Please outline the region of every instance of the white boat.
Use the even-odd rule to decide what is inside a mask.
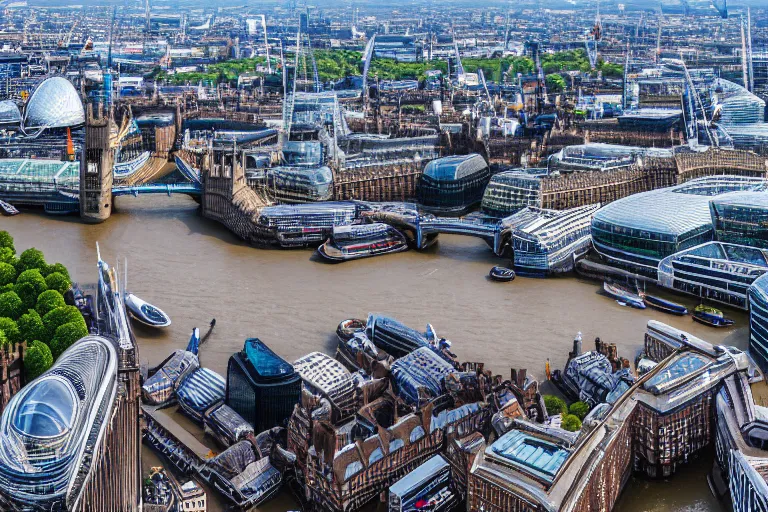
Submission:
[[[152,305],[132,294],[128,294],[125,299],[125,305],[129,312],[131,317],[140,323],[150,327],[163,328],[171,325],[171,320],[167,314],[157,307]]]
[[[605,282],[603,288],[605,293],[615,299],[622,305],[628,305],[634,308],[641,309],[645,309],[646,306],[642,299],[638,294],[623,287],[617,284]]]

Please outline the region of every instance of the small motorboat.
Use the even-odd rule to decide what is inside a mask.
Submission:
[[[608,295],[621,304],[630,306],[639,309],[645,309],[646,305],[640,295],[633,291],[614,283],[604,282],[603,290]]]
[[[671,314],[681,316],[688,314],[687,308],[683,305],[658,297],[646,294],[642,294],[641,296],[647,306]]]
[[[171,320],[167,314],[157,307],[152,305],[132,294],[128,294],[125,299],[125,303],[131,317],[140,323],[150,327],[161,328],[167,327],[171,325]]]
[[[719,309],[701,304],[696,307],[692,315],[694,320],[705,325],[718,328],[730,326],[734,324],[733,320],[725,317]]]
[[[489,271],[489,276],[492,280],[502,282],[508,282],[514,280],[516,276],[515,272],[509,268],[499,266],[495,266]]]
[[[16,215],[20,213],[14,206],[4,201],[0,200],[0,212],[7,216],[11,216]]]

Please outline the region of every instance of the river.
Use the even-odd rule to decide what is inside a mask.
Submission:
[[[513,283],[495,283],[486,278],[490,266],[502,263],[480,239],[441,235],[439,244],[425,252],[413,251],[341,264],[325,264],[309,250],[267,250],[248,247],[218,223],[200,217],[196,203],[185,196],[117,197],[113,217],[101,225],[85,225],[76,217],[52,217],[29,211],[15,217],[0,217],[0,228],[13,234],[19,252],[31,246],[43,250],[48,258],[66,264],[75,281],[92,282],[96,275],[96,242],[100,244],[102,257],[112,264],[128,262],[128,290],[168,312],[174,324],[160,333],[136,327],[141,361],[150,366],[160,363],[172,350],[185,347],[193,326],[205,331],[212,317],[217,321],[213,334],[201,350],[200,363],[226,376],[227,359],[250,337],[258,337],[290,362],[311,351],[335,352],[335,330],[340,320],[376,312],[390,315],[417,329],[431,322],[440,336],[450,339],[460,360],[484,362],[497,373],[508,376],[510,368],[525,368],[541,379],[547,357],[554,369],[563,367],[575,333],[582,331],[586,350],[596,335],[619,346],[619,354],[632,360],[642,345],[647,319],[658,319],[709,341],[746,348],[748,341],[747,317],[743,312],[729,311],[736,321],[735,329],[714,330],[693,322],[690,317],[676,317],[650,310],[641,311],[623,307],[599,293],[600,283],[569,277],[542,279],[517,278]],[[632,479],[616,508],[622,511],[714,511],[723,509],[710,493],[705,476],[713,461],[709,454],[666,482]],[[295,508],[290,499],[282,496],[262,509],[275,512]],[[211,495],[211,511],[221,510],[222,504]],[[147,467],[159,462],[145,449]],[[677,296],[677,300],[693,307],[696,299]]]

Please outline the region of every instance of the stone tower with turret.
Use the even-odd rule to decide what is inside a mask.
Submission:
[[[92,223],[104,222],[111,215],[114,155],[114,150],[110,144],[110,128],[109,117],[99,105],[99,112],[94,116],[93,105],[88,104],[85,142],[85,149],[80,168],[80,213],[83,220]]]

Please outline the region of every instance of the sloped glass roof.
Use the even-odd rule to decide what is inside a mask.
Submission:
[[[269,378],[292,375],[294,370],[292,365],[274,353],[273,351],[257,338],[250,338],[245,341],[245,352],[247,357],[260,377],[265,378]]]
[[[48,377],[33,384],[34,388],[26,395],[15,416],[13,425],[19,432],[27,436],[38,438],[58,437],[71,429],[77,405],[76,397],[73,390],[62,379],[55,377]]]
[[[645,389],[657,395],[663,393],[676,386],[693,378],[703,369],[711,364],[711,360],[702,355],[693,353],[685,353],[644,384]]]
[[[483,157],[478,154],[471,154],[469,155],[458,155],[441,158],[429,162],[425,168],[424,174],[436,180],[443,181],[457,180],[472,175],[488,167]]]
[[[77,126],[85,124],[85,114],[81,98],[72,83],[61,77],[52,77],[43,81],[35,90],[26,105],[24,124],[26,128],[57,128]]]
[[[18,107],[14,102],[10,100],[0,101],[0,124],[19,124],[21,121],[21,114]]]
[[[594,221],[623,227],[676,236],[684,234],[693,229],[711,224],[709,202],[712,197],[722,193],[740,190],[754,190],[764,186],[764,180],[727,176],[713,176],[689,181],[682,185],[635,194],[613,202],[599,210],[594,217]]]

